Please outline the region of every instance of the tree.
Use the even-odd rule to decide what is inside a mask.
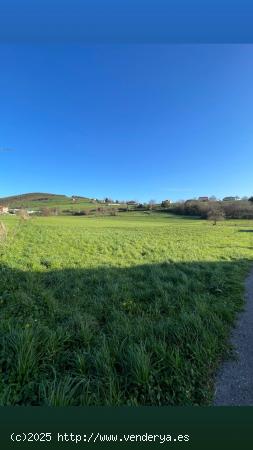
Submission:
[[[250,201],[252,204],[253,202],[253,196],[252,196],[247,200]]]
[[[216,225],[218,220],[219,221],[224,220],[225,216],[224,211],[223,213],[222,207],[218,204],[216,204],[209,208],[207,215],[207,219],[213,221],[213,225]]]
[[[26,209],[25,208],[21,208],[17,213],[17,214],[22,220],[26,220],[29,219],[29,215]]]
[[[152,210],[154,207],[156,203],[154,199],[151,199],[148,204],[149,205],[149,209]]]
[[[169,200],[165,200],[161,202],[161,207],[166,208],[168,208],[170,205],[170,201]]]
[[[45,207],[41,209],[41,214],[44,216],[49,216],[51,215],[50,208],[46,207]]]

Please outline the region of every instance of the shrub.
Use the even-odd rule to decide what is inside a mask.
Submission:
[[[57,208],[50,208],[46,207],[41,210],[41,214],[44,216],[55,216],[59,214],[59,209]]]
[[[253,205],[247,201],[238,201],[234,202],[225,202],[222,206],[224,212],[226,216],[226,218],[233,219],[253,219]]]
[[[161,202],[161,206],[162,208],[166,208],[170,207],[170,202],[167,200],[165,200]]]
[[[44,216],[50,216],[51,214],[50,213],[50,209],[46,207],[47,208],[43,208],[41,211],[41,214]]]
[[[89,215],[89,210],[85,209],[87,210],[83,209],[85,210],[73,211],[72,215],[76,216],[80,216]]]
[[[23,220],[25,220],[29,219],[29,215],[26,209],[22,208],[18,211],[17,215]]]
[[[215,216],[220,210],[220,214],[223,218],[232,219],[253,219],[253,204],[247,201],[222,202],[216,201],[200,202],[196,200],[190,200],[181,203],[179,202],[169,206],[170,211],[175,214],[181,215],[194,216],[206,219],[213,215],[211,211],[216,211]]]

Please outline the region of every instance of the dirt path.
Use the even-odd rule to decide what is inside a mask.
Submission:
[[[246,294],[245,309],[239,316],[235,327],[232,332],[231,341],[232,345],[235,350],[236,360],[228,361],[223,363],[218,373],[216,381],[216,388],[214,398],[214,405],[217,406],[252,406],[253,404],[253,270],[245,281]]]

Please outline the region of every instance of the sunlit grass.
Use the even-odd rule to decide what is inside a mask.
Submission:
[[[208,404],[212,396],[212,379],[220,358],[228,351],[227,337],[236,313],[242,306],[243,292],[243,281],[253,258],[253,233],[240,231],[253,229],[253,225],[248,221],[227,221],[214,226],[206,221],[184,219],[164,214],[142,214],[129,213],[114,217],[43,217],[21,222],[13,217],[2,218],[8,233],[7,243],[0,245],[0,304],[2,321],[0,326],[1,338],[0,359],[1,363],[0,400],[2,405],[24,404],[61,406],[74,405],[174,405]]]

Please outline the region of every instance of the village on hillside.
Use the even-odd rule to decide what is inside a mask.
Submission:
[[[137,208],[141,209],[143,206],[152,204],[157,207],[161,206],[163,207],[167,207],[170,205],[179,203],[182,204],[188,204],[191,202],[230,202],[247,201],[248,197],[231,196],[227,196],[222,199],[218,199],[214,196],[209,197],[207,196],[199,196],[201,197],[190,199],[184,200],[180,200],[176,202],[169,199],[164,200],[160,203],[156,203],[154,199],[147,203],[139,203],[138,201],[132,200],[121,202],[117,200],[115,201],[107,197],[102,200],[95,199],[97,198],[90,199],[90,203],[95,204],[95,203],[110,206],[125,205],[128,207]],[[1,197],[0,200],[0,215],[9,214],[13,215],[17,215],[25,209],[27,215],[43,215],[43,209],[36,209],[26,208],[23,206],[13,208],[5,204],[1,204]],[[79,199],[81,199],[84,197],[72,196],[71,200],[73,204],[77,204]]]

